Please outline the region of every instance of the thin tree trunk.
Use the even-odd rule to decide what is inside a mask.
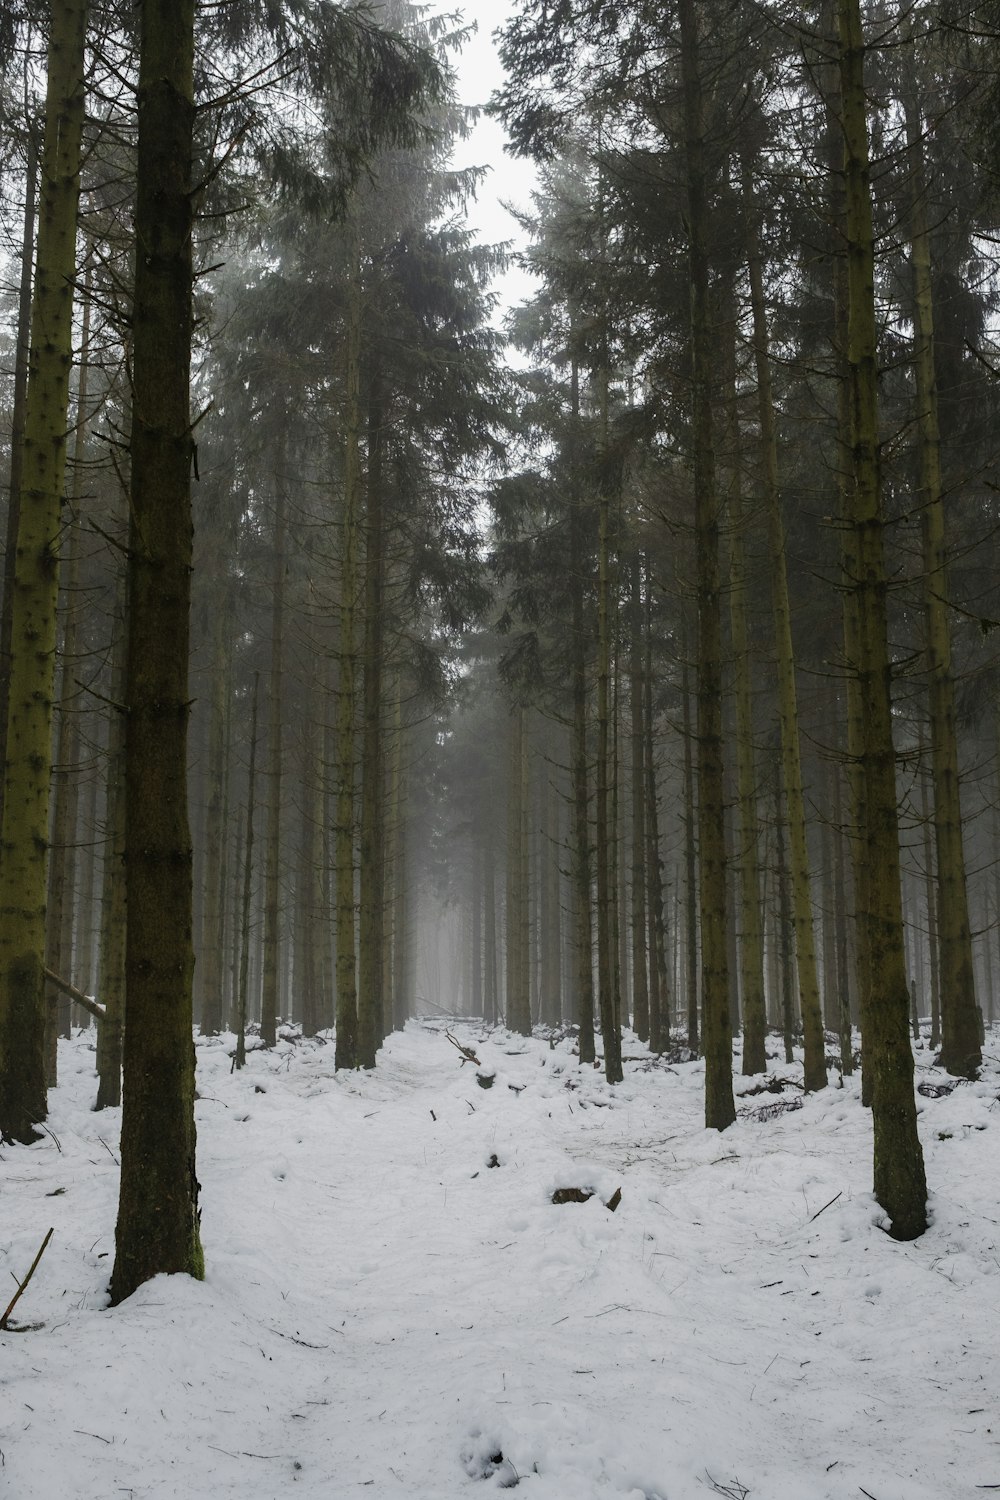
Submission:
[[[575,447],[571,463],[570,569],[571,573],[573,721],[571,750],[573,797],[572,828],[572,855],[575,999],[579,1036],[579,1055],[581,1066],[595,1062],[594,1026],[593,945],[591,909],[591,876],[587,725],[586,646],[584,614],[584,524],[582,491],[576,464]],[[571,393],[574,434],[579,421],[579,370],[574,360],[571,372]]]
[[[785,840],[785,818],[780,785],[775,783],[775,841],[777,905],[779,930],[777,948],[779,960],[782,1028],[785,1062],[790,1065],[794,1060],[794,1037],[795,1025],[794,1002],[794,963],[792,914]]]
[[[281,852],[284,594],[286,566],[286,507],[285,440],[281,435],[275,465],[275,499],[271,591],[271,630],[268,699],[268,720],[267,819],[264,866],[264,916],[260,1032],[262,1045],[269,1047],[275,1045],[277,1019],[283,1007],[279,981],[281,970],[280,940],[281,892],[280,880]]]
[[[685,916],[686,924],[685,965],[687,1000],[687,1029],[689,1049],[696,1054],[700,1051],[699,1025],[698,938],[699,927],[696,830],[697,826],[693,749],[693,732],[688,668],[686,662],[682,674],[684,785],[685,873]]]
[[[751,294],[763,471],[763,495],[767,516],[783,778],[788,827],[796,960],[804,1043],[804,1082],[807,1092],[826,1088],[825,1046],[816,957],[808,847],[800,749],[795,664],[786,565],[786,551],[778,477],[778,449],[771,380],[769,345],[764,296],[762,261],[757,224],[752,220],[747,226],[749,280]],[[743,162],[744,196],[749,212],[753,191],[749,162]]]
[[[610,490],[606,474],[602,479],[599,496],[597,668],[596,831],[597,936],[598,958],[598,1005],[605,1058],[605,1075],[610,1084],[622,1080],[620,1035],[617,1018],[617,997],[615,989],[615,953],[618,937],[614,914],[612,843],[617,835],[612,820],[612,755],[611,538]],[[607,388],[602,395],[603,427],[607,427]]]
[[[234,593],[224,568],[216,576],[213,605],[208,611],[210,664],[209,717],[203,909],[199,961],[202,973],[200,1030],[203,1035],[216,1035],[223,1025],[226,886],[225,879],[230,727],[232,710],[232,678],[234,622]],[[224,558],[227,554],[220,528],[214,535]]]
[[[938,935],[938,899],[940,886],[935,877],[935,859],[932,820],[930,812],[929,775],[924,763],[924,744],[921,740],[920,751],[921,767],[920,771],[921,815],[923,834],[924,881],[931,998],[931,1048],[939,1047],[941,1039],[941,985],[942,973]]]
[[[647,888],[646,867],[647,849],[646,826],[647,821],[646,804],[647,783],[645,773],[643,618],[640,556],[636,550],[631,563],[630,654],[630,701],[631,717],[632,831],[631,906],[633,1019],[635,1030],[641,1041],[649,1041],[651,1033],[650,985],[647,967]],[[649,953],[649,970],[655,969],[655,954]]]
[[[840,1043],[841,1070],[845,1077],[853,1074],[853,1041],[851,1015],[846,891],[841,773],[839,765],[835,761],[831,766],[834,850],[833,855],[833,894],[835,918],[837,1009],[837,1025]]]
[[[664,926],[664,906],[654,731],[652,649],[652,588],[647,566],[647,592],[645,616],[645,666],[643,686],[644,709],[643,723],[646,829],[646,868],[647,886],[646,905],[648,924],[650,1050],[658,1055],[669,1044],[670,1022],[670,997],[674,978],[668,970]]]
[[[259,673],[255,673],[252,697],[244,862],[239,925],[239,975],[237,993],[237,1038],[234,1067],[240,1070],[245,1065],[249,983],[251,908],[256,778],[256,765],[259,686]]]
[[[85,280],[68,536],[63,579],[64,616],[61,675],[53,772],[52,842],[49,854],[47,913],[48,968],[72,977],[77,860],[81,742],[79,694],[75,680],[78,653],[81,546],[80,505],[83,491],[82,478],[86,443],[91,304],[91,270],[88,264]],[[68,1037],[71,1025],[71,1003],[49,984],[47,999],[47,1084],[54,1088],[57,1080],[57,1032]],[[86,987],[86,976],[80,976],[80,984]]]
[[[941,1065],[953,1074],[974,1079],[982,1062],[979,1010],[976,999],[964,849],[948,604],[947,560],[934,351],[934,318],[930,236],[926,225],[925,200],[926,188],[921,121],[911,95],[907,94],[905,105],[910,164],[911,204],[911,262],[913,286],[914,360],[923,552],[924,605],[929,685],[929,711],[938,887],[937,909],[941,974]]]
[[[102,918],[97,992],[105,1007],[105,1015],[97,1031],[97,1068],[99,1083],[95,1108],[118,1107],[121,1102],[121,1071],[126,992],[125,981],[126,931],[127,918],[125,856],[125,723],[123,714],[117,711],[111,721],[106,781],[106,856],[103,874]],[[111,698],[120,703],[124,695],[126,638],[124,612],[119,605],[112,648]],[[124,603],[124,578],[120,586]]]

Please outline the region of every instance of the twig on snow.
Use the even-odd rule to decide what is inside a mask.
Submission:
[[[842,1195],[842,1189],[838,1194],[812,1215],[809,1221],[810,1223],[820,1216],[824,1211],[835,1203]]]
[[[449,1042],[459,1050],[463,1057],[463,1064],[465,1060],[473,1062],[477,1067],[481,1066],[480,1061],[474,1052],[459,1042],[450,1031],[446,1031],[445,1035]]]

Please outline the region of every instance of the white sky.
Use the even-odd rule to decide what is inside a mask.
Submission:
[[[468,140],[459,143],[454,156],[455,166],[485,165],[491,168],[475,203],[470,206],[468,221],[484,244],[524,239],[514,218],[503,208],[501,200],[511,201],[519,207],[530,207],[530,195],[536,177],[530,162],[512,159],[504,150],[506,132],[497,120],[481,118]],[[456,60],[461,101],[469,105],[485,105],[504,77],[492,33],[519,7],[511,0],[465,0],[460,9],[466,23],[477,23],[478,29]],[[496,285],[501,297],[501,312],[531,294],[531,278],[515,266]],[[438,10],[450,9],[438,1]]]

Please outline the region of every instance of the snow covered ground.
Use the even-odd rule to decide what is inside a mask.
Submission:
[[[981,1082],[919,1101],[934,1221],[922,1240],[901,1246],[886,1235],[870,1191],[870,1121],[851,1082],[768,1119],[769,1106],[802,1096],[796,1088],[744,1097],[737,1125],[722,1135],[702,1129],[702,1065],[627,1062],[625,1083],[613,1090],[559,1045],[456,1022],[456,1033],[497,1076],[487,1091],[444,1035],[444,1021],[423,1021],[389,1040],[372,1074],[333,1075],[333,1045],[287,1040],[230,1074],[231,1037],[199,1043],[199,1156],[207,1282],[159,1277],[113,1312],[105,1305],[116,1215],[119,1114],[93,1114],[93,1032],[63,1045],[47,1140],[0,1151],[0,1272],[12,1295],[50,1225],[55,1234],[0,1343],[0,1494],[13,1500],[236,1500],[481,1497],[516,1486],[527,1500],[743,1500],[954,1500],[1000,1489],[1000,1112],[996,1038]],[[594,1188],[588,1203],[552,1204],[557,1187]],[[943,1082],[919,1052],[919,1080]]]

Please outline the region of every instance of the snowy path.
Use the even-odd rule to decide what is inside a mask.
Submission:
[[[762,1500],[925,1500],[981,1496],[1000,1481],[997,1349],[1000,1344],[1000,1110],[996,1069],[981,1083],[920,1103],[935,1221],[921,1241],[901,1247],[884,1235],[869,1190],[869,1123],[852,1090],[834,1090],[766,1123],[745,1118],[722,1136],[701,1129],[701,1066],[630,1070],[616,1092],[559,1048],[465,1026],[460,1033],[498,1077],[487,1092],[435,1026],[414,1024],[387,1044],[374,1075],[333,1075],[333,1046],[283,1046],[233,1077],[224,1042],[199,1045],[199,1155],[208,1281],[159,1278],[114,1313],[104,1310],[117,1195],[117,1114],[90,1113],[92,1056],[83,1037],[66,1048],[51,1124],[59,1142],[1,1151],[0,1267],[23,1275],[49,1223],[56,1233],[17,1315],[43,1327],[0,1336],[0,1494],[15,1500],[231,1500],[348,1500],[364,1496],[448,1500],[521,1484],[527,1500],[702,1500],[713,1493]],[[557,1186],[594,1187],[590,1203],[552,1206]],[[622,1187],[617,1213],[601,1202]]]

